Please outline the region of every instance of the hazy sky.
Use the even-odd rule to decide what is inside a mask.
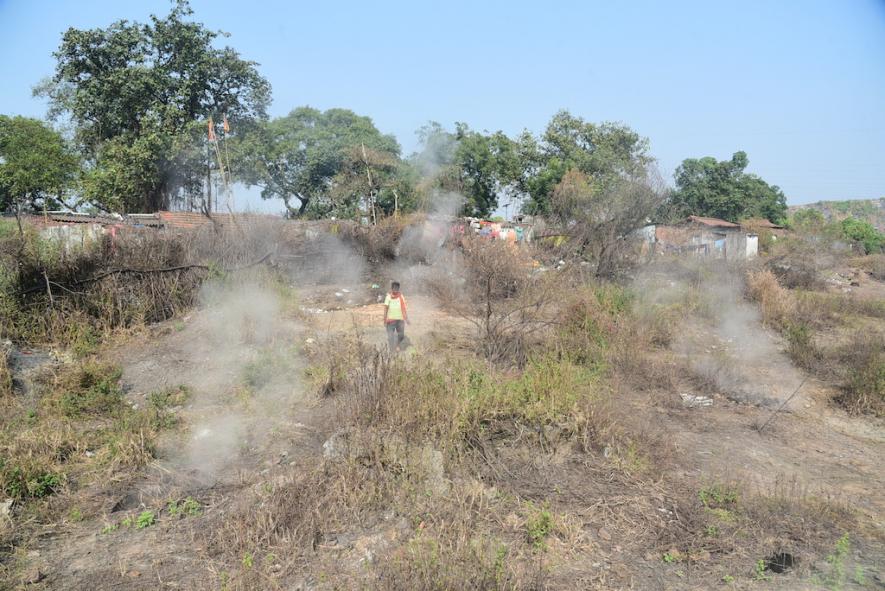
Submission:
[[[232,35],[225,41],[259,66],[274,88],[271,115],[282,115],[298,105],[348,108],[371,117],[382,131],[395,134],[408,154],[416,148],[415,130],[430,119],[449,125],[462,120],[475,129],[516,133],[526,128],[537,133],[560,107],[593,121],[620,120],[648,138],[664,178],[670,179],[681,159],[711,155],[723,160],[739,149],[748,152],[751,171],[784,189],[790,203],[885,196],[885,0],[686,2],[672,1],[575,2],[463,1],[432,2],[332,2],[192,0],[196,19]],[[120,18],[144,21],[150,13],[166,14],[172,4],[164,0],[133,2],[105,0],[0,0],[0,113],[44,116],[46,104],[31,97],[31,86],[53,72],[53,53],[66,27],[103,27]]]

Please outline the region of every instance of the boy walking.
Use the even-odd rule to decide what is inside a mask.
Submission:
[[[391,352],[399,352],[401,343],[405,337],[405,324],[409,322],[407,312],[405,299],[400,290],[400,286],[399,282],[393,281],[391,284],[391,290],[386,296],[384,302],[384,321],[386,329],[389,348]]]

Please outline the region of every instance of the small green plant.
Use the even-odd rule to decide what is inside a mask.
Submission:
[[[675,553],[667,552],[665,552],[662,558],[665,563],[670,564],[674,563],[678,561],[677,555]]]
[[[725,485],[716,484],[701,489],[699,492],[699,498],[705,507],[710,508],[720,508],[727,505],[728,506],[735,505],[738,500],[738,496],[737,491]]]
[[[824,584],[830,589],[837,591],[842,589],[846,580],[845,561],[850,551],[851,546],[849,534],[845,533],[835,544],[834,552],[826,557],[826,561],[829,566],[830,570],[824,578]]]
[[[534,506],[530,503],[528,508],[534,512],[528,517],[526,524],[526,532],[528,541],[537,549],[544,549],[546,546],[546,538],[553,532],[554,526],[554,520],[553,515],[548,506],[546,505],[539,509],[535,510]]]
[[[116,524],[106,524],[102,529],[100,533],[104,535],[106,535],[118,530],[120,525]]]
[[[0,489],[10,498],[21,500],[46,497],[55,493],[61,488],[63,475],[48,471],[41,465],[32,465],[24,467],[16,465],[10,465],[0,459]]]
[[[705,534],[709,537],[715,537],[720,534],[720,530],[719,526],[715,525],[708,525],[705,529]]]
[[[84,518],[82,512],[79,508],[75,507],[69,510],[68,517],[69,521],[74,522],[81,522]]]
[[[180,502],[176,500],[170,501],[167,506],[167,510],[170,515],[174,517],[182,516],[193,517],[198,516],[202,513],[200,503],[191,497],[189,497]]]
[[[156,523],[156,517],[153,511],[145,510],[140,513],[137,518],[135,524],[137,529],[144,529],[153,525]]]
[[[252,553],[247,552],[243,555],[242,562],[243,567],[247,569],[251,569],[254,564],[254,559]]]
[[[864,571],[862,567],[858,565],[855,568],[853,580],[857,585],[862,586],[866,586],[866,580]]]
[[[109,415],[119,412],[124,403],[123,394],[118,382],[121,375],[119,368],[91,363],[83,366],[77,377],[77,382],[59,398],[58,404],[63,415],[70,418],[74,418],[84,415]]]
[[[735,578],[731,575],[727,574],[722,577],[722,582],[726,584],[730,584],[734,582]]]
[[[131,528],[134,522],[132,516],[124,518],[121,522],[121,525],[125,528]]]
[[[766,581],[769,577],[765,573],[767,566],[765,560],[760,559],[755,563],[754,572],[754,579],[757,581]]]

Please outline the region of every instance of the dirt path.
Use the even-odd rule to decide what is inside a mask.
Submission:
[[[414,347],[425,348],[431,346],[441,338],[454,332],[467,339],[472,332],[473,327],[467,320],[452,316],[441,310],[431,297],[423,296],[409,296],[407,300],[410,323],[406,328],[406,336]],[[359,330],[369,343],[381,345],[386,344],[386,333],[383,321],[383,304],[371,303],[346,308],[320,312],[318,308],[308,316],[310,324],[320,334],[329,334]]]

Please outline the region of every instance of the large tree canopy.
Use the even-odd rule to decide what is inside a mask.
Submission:
[[[672,204],[675,215],[697,215],[715,217],[734,222],[747,218],[756,217],[766,218],[774,222],[784,221],[787,212],[786,199],[779,187],[770,185],[756,175],[744,172],[749,162],[746,153],[739,151],[734,154],[731,160],[719,161],[712,157],[684,160],[675,172],[676,190],[672,196]]]
[[[236,151],[241,164],[237,172],[238,178],[247,184],[262,187],[262,198],[282,198],[291,215],[321,217],[329,215],[348,217],[356,214],[362,200],[373,200],[392,205],[395,201],[394,190],[406,191],[405,187],[398,184],[404,174],[399,156],[400,148],[395,138],[381,133],[369,118],[345,109],[331,109],[323,111],[308,107],[299,107],[287,115],[270,121],[245,136],[238,144]]]
[[[35,91],[50,98],[51,115],[68,117],[74,126],[76,141],[90,165],[83,181],[84,198],[103,209],[118,211],[152,211],[167,208],[178,198],[199,193],[211,159],[205,145],[207,118],[226,116],[235,131],[264,116],[271,92],[268,82],[258,74],[254,63],[241,59],[238,53],[229,47],[217,48],[212,44],[220,34],[186,19],[193,13],[185,0],[179,0],[166,18],[152,16],[149,24],[119,21],[104,29],[68,29],[55,56],[57,63],[55,75]]]
[[[643,179],[652,160],[648,153],[648,142],[627,126],[617,123],[608,122],[597,124],[589,122],[566,111],[560,111],[552,118],[540,140],[535,140],[524,133],[521,142],[523,159],[527,161],[529,176],[525,182],[528,199],[523,209],[531,213],[550,214],[550,199],[555,188],[570,170],[580,171],[597,191],[606,191],[626,179]]]
[[[78,158],[68,147],[61,135],[39,120],[17,116],[11,117],[0,115],[0,211],[27,209],[57,208],[74,180],[79,168]]]
[[[519,190],[524,176],[524,162],[519,151],[519,144],[500,131],[493,133],[484,133],[471,130],[465,123],[456,123],[454,132],[450,132],[434,121],[417,131],[423,149],[412,157],[412,164],[425,176],[424,191],[439,189],[448,192],[455,192],[464,196],[463,211],[468,215],[487,216],[497,208],[499,199],[502,194]]]
[[[615,123],[594,124],[572,115],[567,111],[560,111],[553,117],[540,138],[526,132],[513,139],[499,131],[493,133],[472,131],[466,124],[458,123],[452,133],[433,121],[418,132],[423,149],[411,159],[417,168],[432,179],[431,185],[463,194],[466,200],[464,210],[470,215],[487,216],[497,208],[502,197],[523,200],[523,209],[529,213],[550,214],[550,196],[569,170],[580,171],[597,191],[605,191],[627,179],[643,179],[652,160],[647,153],[647,141],[626,126]]]

